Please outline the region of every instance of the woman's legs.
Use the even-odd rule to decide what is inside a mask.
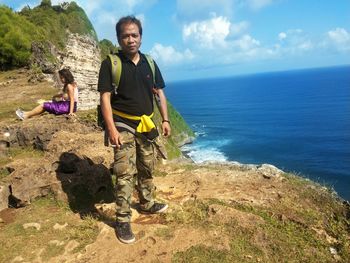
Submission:
[[[24,115],[24,118],[30,118],[34,116],[39,115],[45,111],[43,105],[41,104],[39,105],[30,111],[24,112],[23,111]]]

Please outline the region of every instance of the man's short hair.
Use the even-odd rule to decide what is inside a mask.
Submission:
[[[132,23],[137,25],[139,30],[140,35],[142,36],[142,26],[140,20],[138,19],[134,16],[126,16],[121,18],[120,18],[116,25],[116,32],[118,40],[119,40],[121,34],[122,26],[126,24],[132,24]]]

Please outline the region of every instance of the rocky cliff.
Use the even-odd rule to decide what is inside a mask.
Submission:
[[[144,215],[139,213],[137,197],[133,196],[132,212],[132,227],[137,239],[135,244],[127,246],[118,242],[114,231],[115,211],[113,188],[115,178],[109,169],[113,156],[113,148],[103,146],[103,136],[98,128],[75,119],[46,115],[23,122],[10,124],[0,130],[1,135],[7,135],[3,139],[10,147],[5,148],[12,158],[2,169],[0,184],[0,204],[9,201],[10,208],[0,211],[0,244],[0,262],[165,262],[347,262],[350,255],[350,210],[347,203],[343,203],[326,188],[284,172],[270,165],[245,165],[237,163],[211,164],[198,165],[180,160],[157,165],[154,178],[157,189],[157,199],[169,203],[168,213],[161,215]],[[14,149],[20,149],[16,155]]]
[[[85,36],[77,34],[69,34],[68,41],[66,45],[65,52],[61,53],[58,59],[59,59],[60,68],[66,67],[70,69],[78,84],[79,90],[79,109],[83,110],[88,109],[95,108],[99,101],[99,94],[97,91],[98,74],[101,62],[100,55],[100,50],[96,41],[92,37],[85,35]]]

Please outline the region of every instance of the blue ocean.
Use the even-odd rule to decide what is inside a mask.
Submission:
[[[166,93],[169,100],[181,114],[196,133],[197,137],[194,143],[184,146],[183,150],[197,163],[208,161],[237,161],[241,163],[261,164],[266,163],[272,164],[287,172],[292,172],[311,179],[332,188],[344,199],[350,200],[350,66],[338,67],[301,70],[209,79],[183,81],[167,83]]]

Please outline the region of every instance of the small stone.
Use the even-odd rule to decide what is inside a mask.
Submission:
[[[34,228],[39,231],[41,229],[41,225],[38,223],[25,223],[27,224],[23,224],[23,228],[25,229],[30,228]]]
[[[269,179],[273,178],[271,177],[278,178],[283,174],[283,171],[272,165],[268,164],[263,164],[258,167],[258,171],[262,174],[264,178]]]
[[[5,222],[0,216],[0,224],[2,223],[6,223]]]
[[[62,230],[68,226],[68,223],[66,223],[62,225],[61,225],[57,223],[52,227],[56,230]]]
[[[331,247],[330,248],[330,253],[333,255],[337,255],[337,250],[335,248]]]

